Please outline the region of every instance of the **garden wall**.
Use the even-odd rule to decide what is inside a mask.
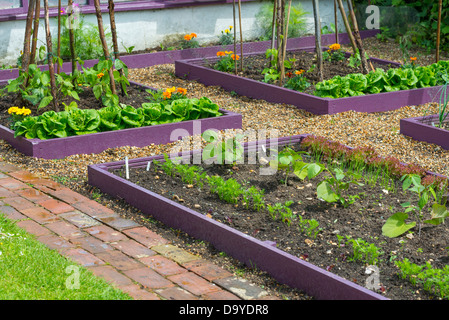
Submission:
[[[142,50],[159,46],[169,36],[195,32],[198,36],[197,40],[201,43],[216,42],[222,31],[233,24],[233,3],[229,0],[213,0],[197,1],[189,0],[155,1],[146,0],[144,1],[115,1],[116,20],[119,46],[121,51],[125,52],[124,47],[135,46],[134,50]],[[23,47],[27,0],[23,0],[24,7],[13,9],[7,9],[5,4],[3,8],[0,0],[0,66],[4,64],[15,64]],[[256,15],[262,5],[268,1],[254,0],[242,0],[242,29],[245,40],[253,40],[261,35],[256,19]],[[333,5],[333,0],[320,0],[320,14],[323,27],[334,22]],[[90,0],[80,0],[82,13],[86,22],[96,24],[95,12]],[[307,12],[308,31],[313,32],[313,9],[311,0],[299,0]],[[55,17],[57,13],[57,8],[53,7],[50,12],[51,20],[51,31],[54,37],[57,32],[57,23]],[[105,27],[109,28],[109,18],[106,4],[103,4],[103,18]],[[45,44],[43,18],[39,30],[39,45]],[[344,25],[340,25],[339,30],[344,30]],[[53,1],[53,5],[58,3]]]

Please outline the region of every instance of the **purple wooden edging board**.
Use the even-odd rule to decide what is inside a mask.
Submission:
[[[270,84],[211,69],[203,66],[204,60],[202,59],[175,60],[175,70],[176,76],[200,82],[208,86],[219,86],[229,91],[233,91],[240,95],[246,96],[252,98],[265,100],[269,102],[290,104],[314,114],[334,114],[352,110],[358,112],[383,112],[397,109],[405,106],[414,105],[418,105],[430,102],[434,99],[441,86],[404,90],[359,96],[333,99],[331,98],[323,98]],[[398,63],[374,58],[370,58],[370,60],[384,64],[400,65]],[[311,50],[314,48],[303,48],[303,50]]]
[[[215,57],[217,51],[224,50],[233,50],[233,45],[216,46],[179,50],[167,51],[163,51],[151,53],[134,54],[121,56],[121,60],[127,65],[129,69],[149,67],[154,65],[165,64],[173,64],[177,60],[181,60],[208,57]],[[288,39],[288,49],[297,49],[311,47],[315,47],[315,40],[314,36]],[[271,46],[271,41],[262,41],[258,42],[243,43],[243,50],[244,54],[254,52],[259,52],[264,51]],[[0,81],[5,80],[14,79],[19,76],[19,69],[6,69],[0,71]],[[335,34],[322,35],[322,44],[325,45],[333,43],[335,39]],[[362,38],[375,36],[380,30],[365,30],[360,32]],[[339,34],[339,40],[341,44],[349,43],[349,38],[346,32]],[[66,73],[71,73],[71,62],[64,62],[61,70]],[[98,58],[84,61],[84,66],[88,68],[93,66],[98,62]],[[48,70],[48,64],[39,66],[41,70]],[[237,49],[240,50],[240,44]],[[80,66],[77,67],[81,70]]]
[[[223,130],[228,129],[242,129],[242,115],[226,110],[220,109],[222,116],[164,124],[96,133],[77,136],[72,136],[64,138],[57,138],[45,140],[35,139],[27,139],[23,137],[14,137],[14,131],[4,126],[0,125],[0,139],[4,140],[10,144],[17,150],[27,156],[46,159],[59,159],[76,154],[84,154],[99,153],[109,148],[128,146],[144,147],[153,144],[165,144],[177,141],[180,138],[190,135],[200,134],[206,130],[211,129]],[[129,82],[147,89],[153,89],[134,82]]]
[[[435,144],[440,146],[444,149],[449,150],[449,131],[447,130],[435,127],[427,123],[433,122],[438,123],[438,115],[432,115],[428,116],[416,117],[412,118],[400,119],[400,133],[406,136],[408,136],[415,140],[422,141]]]
[[[98,164],[88,166],[88,182],[93,186],[98,187],[101,191],[122,199],[138,209],[144,214],[150,215],[172,228],[179,229],[196,238],[210,242],[219,250],[223,251],[249,266],[254,266],[268,273],[280,282],[303,291],[317,299],[328,300],[390,300],[383,296],[313,265],[283,251],[278,249],[269,242],[261,241],[207,217],[178,203],[152,192],[113,174],[109,170],[123,167],[124,161]],[[307,134],[281,138],[274,143],[270,140],[249,143],[245,144],[245,151],[259,149],[262,145],[271,146],[300,142]],[[148,161],[163,160],[163,155],[134,159],[129,160],[129,167],[146,167]],[[191,155],[201,151],[197,150],[187,154]]]

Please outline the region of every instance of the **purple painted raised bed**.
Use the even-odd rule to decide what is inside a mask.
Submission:
[[[389,300],[384,297],[352,282],[344,279],[285,252],[277,248],[270,243],[261,241],[207,217],[178,203],[156,194],[110,172],[111,170],[123,167],[124,161],[92,165],[88,167],[88,180],[90,184],[111,195],[123,199],[133,206],[141,210],[143,214],[150,215],[172,228],[181,230],[196,238],[207,241],[214,245],[218,250],[223,251],[247,265],[255,265],[260,269],[267,272],[280,282],[301,290],[317,299],[334,300]],[[300,142],[307,134],[273,140],[254,142],[245,144],[245,151],[261,150],[262,146],[283,145]],[[129,160],[129,167],[145,167],[149,161],[164,159],[162,155],[151,157]],[[202,151],[198,150],[188,153],[191,155]]]
[[[121,59],[127,65],[129,69],[136,68],[142,68],[162,64],[172,64],[177,60],[211,57],[215,56],[217,51],[224,50],[233,50],[233,44],[226,46],[215,46],[190,49],[167,51],[163,51],[151,53],[135,54],[122,56]],[[308,37],[294,38],[288,40],[288,49],[295,49],[311,47],[315,46],[315,39],[312,35]],[[243,44],[243,52],[247,53],[264,51],[270,47],[271,41],[261,41],[259,42],[249,42]],[[0,70],[0,81],[5,80],[14,79],[18,77],[19,73],[18,69],[8,69],[4,70]],[[322,41],[323,45],[333,44],[336,35],[331,34],[322,35]],[[375,36],[380,30],[365,30],[360,32],[362,38]],[[341,44],[349,43],[349,39],[346,33],[342,33],[338,35]],[[65,62],[62,67],[62,72],[71,73],[71,62]],[[86,68],[94,66],[99,61],[95,59],[91,60],[86,60],[84,64]],[[48,65],[43,65],[39,67],[43,70],[48,70]],[[240,50],[240,46],[238,46],[238,51]]]
[[[200,134],[206,130],[211,129],[221,130],[230,129],[242,129],[242,115],[226,110],[219,109],[223,116],[150,126],[89,134],[44,140],[36,139],[27,139],[23,137],[14,137],[14,131],[4,126],[0,125],[0,139],[4,140],[10,144],[20,152],[27,156],[48,159],[59,159],[76,154],[84,154],[99,153],[109,148],[128,146],[144,147],[153,144],[165,144],[177,141],[179,139],[186,136]],[[146,89],[152,88],[132,82],[130,83],[141,86]]]
[[[204,66],[204,59],[189,59],[175,61],[176,76],[200,82],[206,85],[220,86],[226,90],[235,92],[240,95],[246,96],[251,98],[260,99],[275,103],[283,103],[293,105],[299,108],[315,114],[334,114],[352,110],[359,112],[381,112],[388,111],[411,105],[418,105],[431,102],[441,87],[433,87],[365,95],[363,96],[348,97],[335,99],[329,98],[323,98],[293,90],[231,74],[215,70]],[[371,61],[385,64],[400,65],[397,63],[375,58],[371,58]],[[313,50],[313,48],[302,48],[308,51]]]
[[[408,136],[415,140],[422,141],[435,144],[440,146],[444,149],[449,150],[449,131],[444,129],[438,128],[432,125],[432,123],[438,124],[438,115],[429,115],[431,116],[409,118],[400,120],[400,133],[406,136]]]

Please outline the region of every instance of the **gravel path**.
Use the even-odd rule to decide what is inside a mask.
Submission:
[[[414,141],[399,134],[400,118],[421,116],[425,113],[434,113],[439,109],[433,104],[417,106],[409,106],[393,111],[381,113],[365,113],[347,112],[339,114],[317,116],[288,105],[268,103],[264,101],[251,99],[229,93],[218,87],[207,87],[199,83],[179,79],[174,76],[174,65],[159,65],[153,67],[130,70],[130,80],[161,89],[174,86],[187,88],[189,97],[207,96],[222,108],[243,114],[243,130],[254,129],[279,129],[279,136],[286,136],[307,133],[323,136],[350,146],[372,146],[383,156],[391,155],[406,163],[416,163],[431,171],[449,176],[449,152],[435,145]],[[121,202],[101,194],[87,185],[87,166],[91,164],[122,160],[126,157],[135,158],[168,152],[173,145],[151,146],[143,148],[127,147],[109,150],[97,155],[75,155],[62,160],[44,160],[25,157],[0,140],[0,155],[4,161],[15,164],[43,177],[49,177],[126,215],[133,215],[136,220],[141,219],[134,209]],[[170,236],[173,242],[221,262],[233,270],[242,266],[231,259],[214,254],[212,249],[205,244],[200,245],[188,237],[163,226],[153,221],[149,226],[166,237]],[[401,61],[402,54],[394,42],[383,43],[373,38],[364,41],[370,55],[388,60]],[[300,299],[300,294],[278,286],[275,282],[257,272],[247,270],[245,275],[253,281],[262,281],[273,290],[278,290],[279,295],[292,299]],[[418,58],[418,63],[427,64],[433,62],[433,54],[427,55],[419,51],[412,51]]]

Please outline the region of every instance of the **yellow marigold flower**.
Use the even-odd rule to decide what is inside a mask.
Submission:
[[[233,51],[225,51],[225,54],[228,55],[233,53]]]
[[[15,113],[20,109],[17,107],[11,107],[8,109],[8,113],[10,114]]]
[[[104,76],[104,73],[100,72],[101,73],[97,74],[97,78],[100,79]]]
[[[22,114],[25,116],[26,116],[31,114],[31,110],[27,108],[24,108],[23,106],[22,110]]]
[[[230,24],[229,29],[232,30],[233,28],[232,24],[231,26]]]
[[[191,38],[196,38],[197,36],[197,34],[196,33],[192,33],[190,34]]]
[[[187,89],[183,88],[179,88],[178,87],[177,92],[182,94],[185,95],[187,94]]]
[[[185,40],[190,41],[192,38],[192,36],[188,34],[187,33],[184,37]]]
[[[172,88],[167,88],[166,91],[167,92],[171,93],[170,94],[176,91],[176,88],[174,87],[170,87]]]
[[[166,91],[162,93],[164,94],[163,95],[164,99],[170,99],[171,97],[171,92]]]
[[[230,33],[230,31],[231,30],[227,29],[226,28],[225,33]]]
[[[225,52],[221,51],[219,51],[215,54],[218,56],[225,56]]]
[[[234,60],[239,60],[240,59],[239,55],[233,54],[231,54],[231,58]]]

